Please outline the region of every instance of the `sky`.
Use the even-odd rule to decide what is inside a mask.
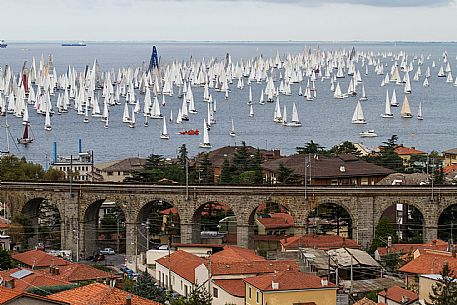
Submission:
[[[65,40],[102,41],[154,41],[173,40],[196,41],[350,41],[354,40],[371,41],[457,41],[457,0],[53,0],[0,0],[2,7],[2,18],[0,18],[0,38],[9,41],[61,41]]]

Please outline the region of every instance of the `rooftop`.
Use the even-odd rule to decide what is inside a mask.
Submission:
[[[417,274],[419,275],[424,274],[439,274],[442,270],[444,263],[447,262],[449,266],[449,268],[455,272],[457,272],[457,258],[453,257],[451,253],[447,252],[439,252],[435,251],[433,252],[425,251],[414,259],[400,268],[399,271],[406,273]]]
[[[233,246],[225,245],[223,250],[211,255],[211,263],[225,263],[246,262],[261,261],[265,261],[264,257],[256,255],[255,251],[237,246]]]
[[[256,275],[266,273],[272,273],[277,271],[294,270],[298,270],[297,262],[295,260],[291,260],[271,261],[266,260],[262,261],[243,262],[221,263],[211,263],[211,273],[213,276],[222,275]]]
[[[449,245],[447,242],[437,239],[428,243],[422,244],[392,244],[390,248],[385,247],[381,247],[377,248],[377,252],[381,257],[386,255],[390,253],[398,253],[400,254],[411,253],[418,249],[432,249],[436,250],[447,251]]]
[[[293,218],[290,214],[286,213],[275,213],[270,215],[270,217],[264,217],[255,219],[266,228],[264,229],[272,229],[289,228],[293,226],[294,222]]]
[[[70,262],[40,250],[31,250],[25,252],[13,254],[12,257],[13,259],[22,263],[27,266],[35,268],[43,268],[48,267],[52,265],[57,266],[62,266],[70,264]]]
[[[401,144],[402,145],[398,145],[395,149],[395,152],[399,155],[426,155],[427,153],[423,151],[417,150],[413,147],[409,148],[404,146]]]
[[[69,290],[50,295],[48,298],[53,300],[69,302],[72,305],[86,305],[90,304],[105,305],[125,305],[127,297],[131,297],[131,305],[160,305],[160,303],[145,299],[114,287],[98,283],[94,283]]]
[[[25,292],[28,288],[33,287],[53,286],[66,285],[73,284],[69,282],[58,278],[54,278],[39,271],[22,268],[14,268],[4,271],[0,271],[0,276],[4,282],[14,280],[14,288],[10,289],[19,292]]]
[[[336,289],[336,286],[332,283],[328,282],[328,284],[324,285],[319,277],[314,275],[302,273],[302,272],[294,270],[285,271],[274,273],[257,276],[243,279],[245,282],[257,288],[262,291],[277,291],[296,290],[319,289]],[[273,287],[273,283],[278,284],[278,287]]]
[[[308,234],[306,235],[297,236],[289,237],[285,238],[280,241],[282,246],[287,250],[292,250],[300,248],[298,247],[307,248],[313,248],[325,250],[341,248],[343,247],[348,248],[360,248],[356,241],[336,235],[316,235]]]
[[[168,255],[155,261],[166,268],[170,267],[171,271],[192,283],[195,283],[195,269],[202,264],[206,262],[205,260],[197,256],[182,250],[178,250],[170,255]]]
[[[55,278],[70,282],[75,282],[95,280],[102,279],[114,278],[115,276],[110,273],[93,267],[89,265],[74,263],[67,265],[58,267],[59,274],[51,274],[50,268],[42,270],[41,272],[44,272],[54,278]]]
[[[457,148],[454,148],[450,149],[443,151],[444,154],[457,154]]]
[[[399,304],[410,304],[417,300],[418,300],[418,294],[415,293],[409,290],[402,288],[398,286],[395,286],[388,288],[387,291],[382,291],[378,293],[379,296],[386,297],[386,298],[395,302]],[[405,297],[409,300],[405,302]]]
[[[241,279],[215,279],[217,280],[213,280],[214,284],[215,284],[228,293],[234,296],[239,297],[245,297],[245,284],[243,280]]]
[[[97,169],[106,172],[115,172],[119,171],[124,172],[132,172],[130,171],[141,169],[145,165],[147,160],[143,158],[133,157],[134,158],[129,158],[121,160],[113,161],[105,163],[97,164],[95,166]]]

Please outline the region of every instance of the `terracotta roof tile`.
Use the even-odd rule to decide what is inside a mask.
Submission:
[[[0,287],[0,304],[3,304],[15,298],[21,294],[21,292],[6,288],[2,287]]]
[[[407,290],[398,286],[394,286],[387,289],[387,295],[386,297],[386,292],[384,291],[379,292],[378,295],[385,297],[399,304],[409,304],[417,300],[418,300],[418,294],[415,293],[409,290]],[[403,297],[407,297],[408,299],[408,303],[404,303],[403,301]]]
[[[68,302],[72,305],[86,305],[90,304],[107,305],[125,305],[127,297],[131,295],[131,305],[160,305],[160,303],[145,299],[135,295],[132,295],[125,291],[112,287],[98,283],[82,286],[77,288],[61,292],[48,296],[49,299]]]
[[[448,252],[442,252],[438,253],[436,252],[430,253],[432,252],[422,251],[424,252],[411,261],[400,268],[399,271],[406,273],[419,274],[439,274],[442,270],[444,263],[448,261],[449,268],[457,272],[457,258],[452,257],[452,254]]]
[[[240,247],[236,246],[224,246],[223,250],[211,255],[211,263],[225,263],[244,262],[261,261],[265,261],[264,257],[256,255],[255,251]]]
[[[58,267],[59,271],[59,275],[52,275],[49,268],[41,271],[53,278],[55,278],[70,282],[74,282],[94,280],[102,279],[115,278],[114,274],[83,264],[73,263],[68,265]]]
[[[367,298],[364,298],[354,303],[353,305],[376,305],[377,303]]]
[[[411,253],[418,249],[430,249],[434,250],[447,251],[449,245],[447,242],[437,239],[425,244],[393,244],[389,249],[385,247],[380,247],[377,249],[378,253],[381,257],[386,255],[390,253],[396,253],[400,254]]]
[[[351,248],[356,249],[360,248],[356,241],[336,235],[316,235],[308,234],[306,235],[296,236],[285,238],[280,241],[282,246],[287,250],[299,249],[298,247],[310,248],[314,248],[324,250],[343,248]]]
[[[205,260],[197,256],[181,250],[179,250],[169,255],[156,260],[156,262],[167,268],[170,266],[170,270],[192,283],[195,283],[195,269],[200,265],[205,263]]]
[[[41,272],[37,270],[31,270],[32,272],[31,274],[21,278],[22,279],[14,279],[14,283],[15,287],[11,289],[18,292],[25,292],[28,288],[33,287],[53,286],[64,285],[69,285],[73,283],[56,278],[46,275]],[[15,268],[7,270],[3,271],[0,271],[0,277],[2,277],[4,281],[8,281],[12,279],[11,274],[21,270],[30,270],[23,268]]]
[[[457,164],[452,164],[454,165],[450,165],[443,168],[444,173],[449,174],[447,173],[452,173],[456,171],[457,171]]]
[[[9,228],[9,223],[4,219],[0,217],[0,230],[4,230]]]
[[[293,217],[289,214],[285,213],[275,213],[270,215],[270,217],[257,218],[257,221],[261,223],[266,229],[271,229],[288,228],[293,227],[294,223]]]
[[[51,266],[51,265],[60,266],[68,265],[69,263],[68,261],[52,255],[40,250],[31,250],[29,251],[12,255],[13,259],[22,263],[28,266],[36,268],[43,268]]]
[[[214,283],[222,289],[233,296],[245,298],[245,284],[243,280],[241,279],[216,279],[218,280],[213,280]]]
[[[211,275],[243,275],[254,274],[256,275],[266,273],[272,273],[276,271],[294,270],[298,270],[298,266],[296,261],[292,260],[270,261],[267,260],[263,261],[240,262],[228,263],[211,263]]]
[[[399,155],[426,155],[427,153],[423,151],[417,150],[414,147],[410,148],[402,146],[398,146],[395,148],[395,152]]]
[[[336,289],[336,286],[332,283],[329,282],[327,286],[323,286],[321,280],[318,276],[303,273],[299,271],[293,270],[290,270],[281,272],[268,274],[247,278],[244,279],[244,281],[254,286],[262,291],[270,291],[279,290],[277,291],[294,290],[319,289],[333,288]],[[279,283],[279,288],[275,290],[272,286],[272,282]]]

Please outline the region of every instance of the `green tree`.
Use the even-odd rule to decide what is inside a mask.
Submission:
[[[260,149],[257,148],[256,153],[254,157],[253,164],[253,169],[255,173],[254,180],[254,184],[260,185],[258,184],[263,184],[263,171],[262,167],[263,159],[261,154]]]
[[[293,182],[294,180],[293,174],[293,170],[285,166],[281,163],[280,162],[278,177],[278,182],[280,182],[282,184],[288,184]]]
[[[43,178],[44,171],[41,165],[27,162],[25,158],[20,159],[15,156],[6,156],[0,159],[0,180],[4,180],[8,181],[15,180],[39,180]]]
[[[165,303],[166,299],[166,294],[155,285],[155,281],[147,271],[145,271],[138,276],[137,280],[133,286],[131,292],[136,295],[143,297],[150,300],[153,300],[160,303]]]
[[[140,170],[136,171],[132,173],[132,177],[126,179],[127,182],[145,182],[156,183],[163,178],[164,174],[163,173],[164,158],[160,155],[152,154],[147,158],[144,168]]]
[[[170,305],[211,305],[212,301],[212,297],[211,296],[206,290],[204,287],[198,287],[191,291],[191,293],[186,297],[182,297],[175,299],[170,300]]]
[[[380,153],[366,157],[366,161],[375,163],[376,164],[393,170],[397,172],[404,172],[403,163],[403,159],[394,151],[397,146],[398,136],[394,135],[382,144],[385,144],[380,147]]]
[[[329,154],[334,156],[342,154],[350,154],[360,158],[361,152],[357,149],[353,143],[349,141],[346,141],[342,143],[334,146],[329,150]]]
[[[394,228],[390,222],[388,218],[381,218],[377,225],[375,229],[375,238],[372,242],[372,244],[369,250],[370,253],[374,253],[378,247],[387,246],[387,242],[389,235],[392,239],[392,242],[395,242],[397,237]]]
[[[309,142],[305,143],[305,146],[301,147],[296,147],[297,152],[300,154],[315,154],[324,153],[325,151],[325,147],[321,146],[317,143],[316,143],[312,140]]]
[[[0,250],[0,270],[7,270],[13,268],[13,261],[9,252],[9,251],[1,249]]]
[[[200,183],[204,184],[209,185],[214,183],[214,174],[212,169],[212,165],[207,153],[205,153],[202,160],[200,161],[200,165],[198,169],[200,178]]]
[[[34,227],[32,222],[30,218],[22,214],[17,214],[12,217],[10,227],[8,231],[14,245],[20,245],[27,250],[28,246],[28,242],[29,238],[31,238],[36,235],[35,227]]]
[[[43,180],[50,181],[61,181],[65,180],[65,174],[64,172],[57,169],[51,168],[49,168],[48,171],[45,172],[43,176]]]
[[[186,164],[186,161],[188,157],[188,152],[187,148],[185,144],[181,144],[183,145],[179,148],[179,154],[178,156],[179,162],[183,168]]]
[[[433,177],[432,175],[433,183],[436,185],[441,185],[445,184],[445,176],[442,164],[441,163],[439,164],[433,168]]]
[[[449,263],[445,262],[442,270],[440,273],[441,277],[436,284],[432,286],[432,291],[429,295],[430,302],[426,301],[425,303],[428,305],[442,305],[457,304],[457,282],[454,280],[457,276],[454,271],[450,269],[448,264]]]
[[[231,184],[232,182],[233,177],[232,176],[232,169],[229,161],[228,158],[224,158],[224,161],[222,165],[220,179],[219,184],[224,185]]]
[[[239,175],[244,172],[248,170],[249,170],[250,160],[250,156],[247,149],[246,145],[247,144],[243,141],[241,146],[236,149],[234,153],[233,164],[234,169],[234,173],[235,175]]]

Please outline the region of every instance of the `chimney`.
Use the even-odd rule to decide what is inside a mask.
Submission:
[[[15,287],[15,282],[14,278],[11,278],[11,279],[5,282],[5,288],[14,289]]]
[[[274,279],[272,282],[272,289],[274,290],[278,290],[279,288],[279,283],[278,282],[274,282]]]
[[[328,286],[328,279],[326,277],[322,277],[324,278],[321,278],[321,283],[322,287],[324,287]]]
[[[433,240],[432,241],[432,246],[434,246],[435,247],[437,243],[437,240],[435,239]]]
[[[406,304],[409,300],[410,299],[406,296],[402,296],[402,304]]]
[[[58,267],[54,267],[54,274],[56,275],[60,275],[60,269]]]
[[[280,149],[274,149],[273,152],[273,158],[275,159],[279,159],[281,157],[280,153]]]
[[[132,296],[129,294],[126,296],[125,305],[131,305],[132,303]]]
[[[55,275],[55,268],[52,264],[49,268],[50,273],[51,275]]]

